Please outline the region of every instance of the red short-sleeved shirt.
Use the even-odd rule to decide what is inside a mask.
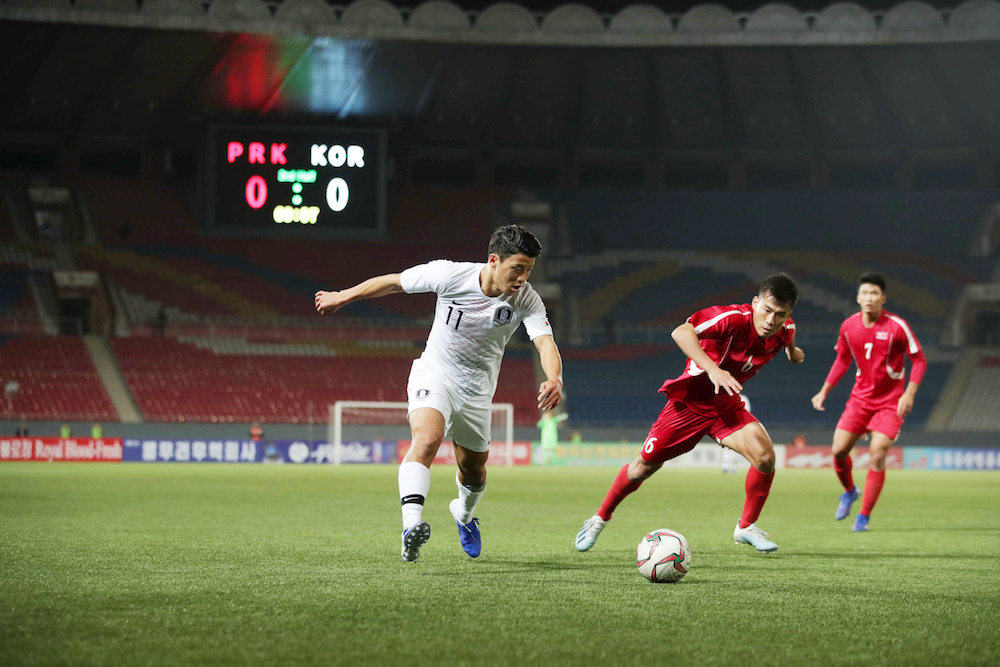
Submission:
[[[905,361],[908,356],[912,362],[911,381],[919,384],[922,380],[926,366],[926,360],[918,340],[904,319],[883,309],[877,321],[871,326],[866,327],[860,313],[845,319],[841,326],[836,348],[838,356],[826,380],[832,386],[837,384],[853,359],[857,368],[854,386],[849,400],[858,402],[867,408],[896,408],[896,404],[905,389]]]
[[[791,318],[787,319],[779,332],[767,339],[762,339],[753,327],[751,303],[737,305],[715,306],[701,310],[688,318],[700,340],[701,347],[718,366],[727,371],[743,385],[778,353],[794,340],[795,323]],[[723,390],[716,394],[715,389],[704,370],[688,359],[685,371],[679,377],[666,381],[660,389],[670,399],[684,403],[691,411],[704,415],[719,414],[742,406],[739,395],[729,395]]]

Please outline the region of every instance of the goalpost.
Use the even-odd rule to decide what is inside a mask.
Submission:
[[[350,424],[351,419],[366,411],[388,411],[389,421],[384,421],[386,414],[374,422],[378,424],[406,425],[405,413],[408,406],[407,402],[359,401],[337,401],[329,406],[328,439],[333,448],[333,464],[341,465],[344,436],[345,416]],[[509,467],[514,465],[513,427],[514,419],[514,409],[512,403],[492,403],[493,423],[493,443],[503,442],[505,446],[505,462]],[[496,437],[497,425],[502,425],[504,433],[502,440]],[[392,411],[403,412],[401,419],[392,415]]]

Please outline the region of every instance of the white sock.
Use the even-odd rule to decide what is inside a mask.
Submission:
[[[430,469],[419,462],[403,462],[399,467],[398,478],[399,492],[401,503],[403,527],[404,531],[420,521],[423,508],[430,484]]]
[[[456,520],[464,524],[469,523],[473,517],[477,505],[485,491],[486,486],[485,481],[482,485],[471,487],[467,487],[460,482],[458,470],[455,479],[458,489],[458,498],[459,502],[458,507],[460,514],[456,516]]]

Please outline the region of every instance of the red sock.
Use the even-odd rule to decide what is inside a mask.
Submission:
[[[846,492],[850,491],[854,488],[853,475],[853,465],[851,456],[849,455],[843,459],[834,458],[833,463],[836,474]]]
[[[642,482],[636,482],[630,481],[627,475],[628,463],[617,474],[608,492],[597,513],[602,518],[606,521],[610,519],[614,511],[624,498],[639,488]]]
[[[869,516],[878,499],[884,484],[885,478],[885,470],[879,471],[869,470],[867,474],[863,496],[861,514]]]
[[[774,473],[763,473],[751,467],[748,472],[745,483],[746,497],[742,516],[739,522],[739,527],[744,528],[755,522],[758,518],[768,496]]]

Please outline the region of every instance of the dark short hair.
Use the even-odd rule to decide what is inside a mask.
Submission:
[[[872,284],[878,286],[884,293],[886,290],[886,285],[884,277],[878,273],[870,272],[866,272],[859,275],[858,284],[859,287],[864,284]]]
[[[793,279],[784,272],[780,272],[767,277],[762,281],[758,292],[761,297],[769,295],[779,304],[794,307],[798,297],[798,292],[797,287]]]
[[[497,254],[501,261],[508,257],[518,254],[522,254],[534,259],[541,254],[541,245],[535,236],[522,226],[514,224],[502,226],[495,230],[491,237],[488,248],[488,254]]]

